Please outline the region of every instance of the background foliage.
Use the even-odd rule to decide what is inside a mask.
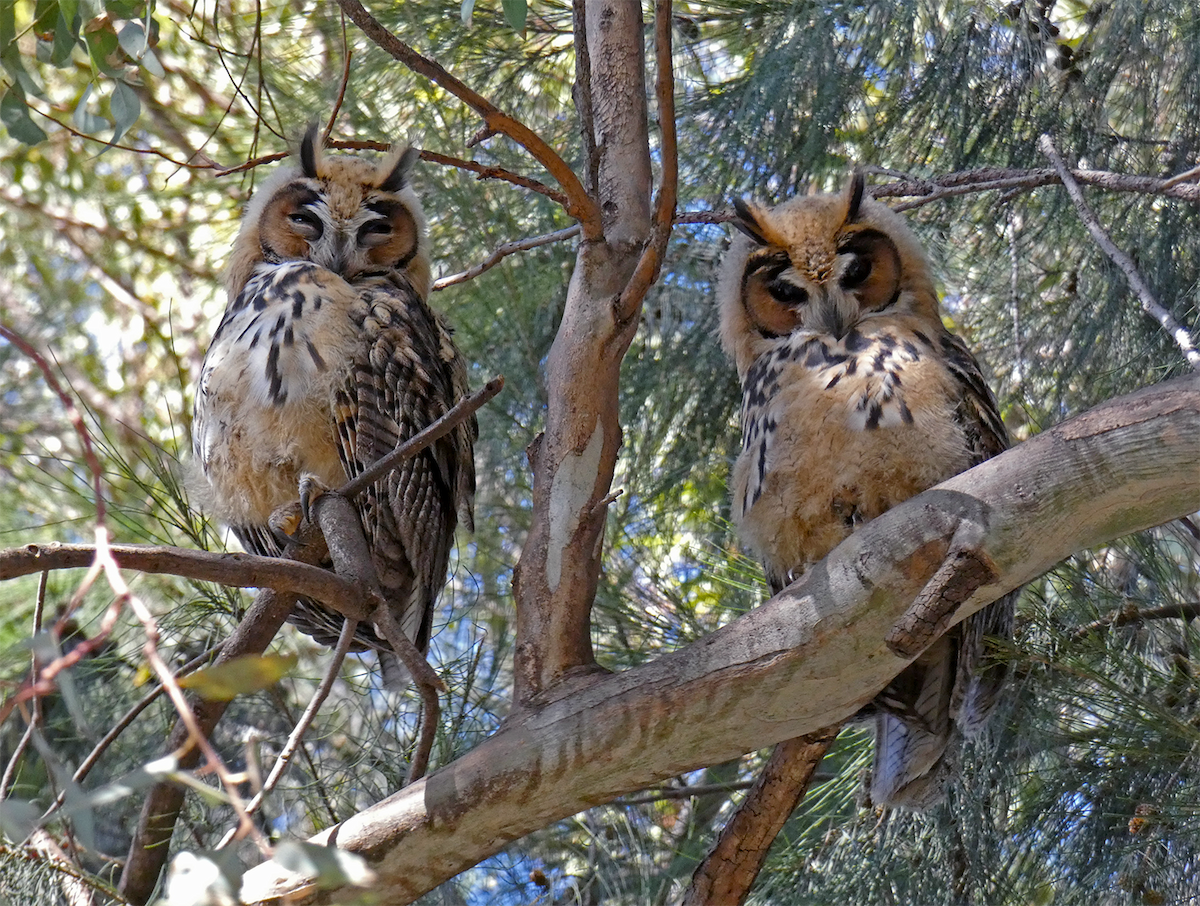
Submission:
[[[480,124],[462,105],[385,57],[325,2],[22,0],[0,4],[0,121],[0,319],[53,358],[101,448],[111,526],[118,539],[220,548],[231,539],[187,505],[191,384],[224,301],[218,278],[243,203],[263,170],[222,171],[286,149],[311,117],[326,118],[339,101],[335,140],[409,140],[428,150],[549,179],[503,139],[472,141]],[[754,897],[763,902],[1185,903],[1200,896],[1197,625],[1177,617],[1086,627],[1130,608],[1199,607],[1200,533],[1182,521],[1071,559],[1027,588],[1012,657],[1016,679],[1002,719],[963,758],[961,788],[931,816],[882,815],[859,804],[870,735],[847,730],[779,842]],[[1068,159],[1096,169],[1169,177],[1196,164],[1200,148],[1200,9],[1161,0],[995,2],[718,0],[675,4],[682,213],[721,211],[735,194],[773,202],[808,188],[834,188],[856,163],[881,183],[898,173],[927,178],[975,167],[1045,168],[1035,140],[1048,130]],[[618,670],[692,642],[756,603],[764,594],[756,565],[740,557],[727,521],[725,479],[737,446],[737,380],[717,346],[711,284],[727,228],[709,221],[680,224],[625,365],[622,402],[625,437],[593,630],[600,663]],[[1061,188],[959,196],[919,207],[908,216],[935,260],[948,317],[988,364],[1011,431],[1019,440],[1105,399],[1184,371],[1183,359],[1086,234]],[[530,478],[523,451],[539,429],[545,399],[542,364],[560,318],[574,249],[568,240],[509,257],[479,277],[435,294],[472,366],[472,385],[503,372],[506,391],[480,414],[478,531],[459,539],[452,584],[443,598],[431,657],[450,687],[434,763],[445,764],[499,726],[508,702],[513,634],[510,576],[529,522]],[[753,755],[678,780],[677,786],[594,809],[530,837],[430,896],[432,902],[666,902],[681,889],[761,759]],[[144,690],[140,627],[130,617],[40,708],[37,745],[18,747],[27,724],[16,714],[0,733],[0,762],[11,767],[2,824],[15,844],[27,800],[42,810],[66,786],[80,862],[103,885],[125,852],[139,803],[136,793],[114,801],[96,822],[68,775]],[[517,3],[477,2],[466,25],[457,3],[374,4],[383,24],[530,125],[581,170],[570,86],[574,65],[569,4],[536,0],[517,31]],[[367,660],[350,660],[300,759],[260,814],[270,836],[308,834],[381,798],[400,784],[418,701],[380,692]],[[47,540],[89,541],[96,512],[74,433],[33,363],[0,341],[0,548]],[[431,222],[436,276],[461,272],[505,242],[571,225],[547,197],[426,162],[416,176]],[[1090,190],[1088,199],[1180,323],[1200,322],[1200,210],[1160,196]],[[324,652],[290,629],[274,644],[302,657],[294,674],[269,691],[237,699],[216,740],[235,769],[270,761],[321,675]],[[165,631],[161,647],[178,666],[222,639],[248,599],[204,584],[131,576]],[[93,635],[108,599],[94,592],[67,625],[34,633],[37,581],[0,584],[0,664],[10,685],[24,677],[30,651]],[[132,723],[81,786],[91,791],[156,757],[172,712],[160,701]],[[210,849],[231,823],[227,807],[192,797],[175,845]],[[0,889],[18,901],[35,885],[26,855],[9,847],[0,866]],[[71,596],[77,576],[51,575],[41,624],[48,628]]]

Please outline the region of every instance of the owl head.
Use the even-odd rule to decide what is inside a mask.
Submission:
[[[901,216],[865,194],[863,174],[855,172],[842,193],[798,196],[772,208],[737,199],[733,224],[740,232],[724,257],[718,281],[722,344],[743,377],[753,362],[773,341],[799,330],[841,338],[856,325],[876,315],[907,312],[940,323],[936,293],[925,253]]]
[[[298,165],[285,166],[267,179],[248,204],[226,275],[228,298],[235,299],[259,263],[309,260],[351,281],[366,273],[403,272],[423,299],[430,293],[431,272],[426,235],[426,223],[420,202],[409,184],[409,173],[420,152],[408,146],[397,146],[377,163],[348,155],[326,156],[315,124],[307,130],[298,148]]]

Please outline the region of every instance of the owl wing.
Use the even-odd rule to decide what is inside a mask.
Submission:
[[[880,694],[871,796],[876,803],[925,810],[940,800],[949,759],[957,748],[948,744],[955,733],[971,737],[979,733],[995,708],[1008,671],[1004,661],[988,656],[986,638],[1011,639],[1017,594],[1016,589],[969,617],[926,650]],[[978,464],[1008,449],[1009,443],[995,398],[983,377],[977,361],[959,337],[946,333],[941,339],[942,359],[957,388],[955,416],[971,454],[970,467]]]
[[[402,276],[395,275],[389,280],[370,280],[360,285],[360,342],[342,383],[334,389],[333,408],[338,427],[340,454],[347,474],[352,478],[444,414],[466,391],[466,366],[451,339],[448,327],[432,312]],[[434,602],[444,583],[458,515],[470,526],[475,484],[473,444],[478,428],[473,417],[448,435],[397,466],[362,493],[356,503],[383,591],[403,631],[423,652],[428,648]]]

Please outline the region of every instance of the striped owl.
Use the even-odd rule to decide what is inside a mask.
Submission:
[[[930,268],[920,244],[899,215],[865,195],[862,174],[855,174],[843,193],[796,197],[774,208],[738,201],[734,225],[741,231],[724,258],[718,284],[722,345],[735,362],[742,388],[742,450],[731,475],[732,513],[744,543],[761,560],[773,595],[804,573],[862,524],[895,505],[1005,450],[1009,442],[995,402],[968,347],[943,325]],[[876,721],[876,744],[870,797],[876,804],[924,809],[940,800],[960,736],[977,734],[989,716],[1004,678],[1004,666],[984,659],[984,636],[1011,637],[1014,592],[952,628],[891,683],[866,710]]]
[[[296,509],[301,486],[336,488],[443,414],[467,391],[466,367],[445,321],[427,305],[431,276],[424,214],[408,178],[419,152],[401,146],[377,163],[351,156],[325,156],[314,125],[301,140],[298,166],[285,166],[266,181],[248,204],[226,274],[228,303],[203,363],[194,409],[193,444],[205,510],[228,524],[249,552],[279,557],[283,546],[276,514]],[[424,652],[428,648],[434,604],[445,580],[457,521],[471,528],[475,478],[473,448],[478,428],[472,419],[371,485],[355,502],[383,591],[402,630]],[[310,599],[300,599],[288,620],[318,641],[332,646],[343,625],[342,617]],[[378,649],[385,667],[398,663],[372,625],[359,624],[353,650]]]

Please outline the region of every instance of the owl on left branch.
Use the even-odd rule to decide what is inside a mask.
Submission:
[[[226,273],[228,304],[206,355],[195,399],[193,444],[203,507],[228,525],[249,552],[279,557],[284,543],[271,515],[299,501],[301,482],[336,489],[446,412],[468,391],[466,365],[443,318],[428,306],[431,272],[424,214],[408,179],[419,152],[402,146],[376,162],[353,156],[325,155],[315,125],[303,136],[296,165],[283,167],[266,181],[248,204]],[[473,445],[479,431],[473,417],[378,480],[354,501],[385,597],[400,627],[423,653],[428,649],[434,605],[445,581],[457,521],[471,529],[475,483]],[[343,624],[342,616],[302,597],[288,620],[320,643],[333,645]],[[388,652],[388,645],[371,625],[359,624],[354,649]]]

